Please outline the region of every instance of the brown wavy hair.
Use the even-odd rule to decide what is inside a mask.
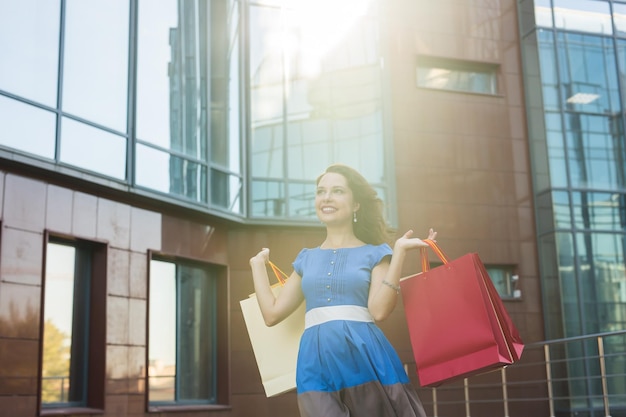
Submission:
[[[317,178],[316,185],[326,173],[336,173],[342,175],[347,181],[348,186],[352,192],[355,202],[359,204],[359,210],[356,212],[357,216],[357,222],[352,224],[355,236],[360,240],[368,244],[372,244],[376,245],[391,242],[391,236],[389,228],[386,222],[383,213],[383,202],[378,196],[377,192],[359,172],[348,166],[341,164],[332,164]]]

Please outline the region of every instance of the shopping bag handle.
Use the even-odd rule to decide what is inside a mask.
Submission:
[[[444,264],[449,263],[449,259],[437,244],[436,242],[430,239],[423,239],[423,242],[427,243]],[[421,261],[422,265],[422,271],[424,272],[429,271],[430,267],[429,261],[428,259],[427,248],[423,247],[424,248],[420,248]]]
[[[283,286],[288,278],[288,275],[285,273],[272,262],[268,260],[268,262],[274,273],[280,285]]]

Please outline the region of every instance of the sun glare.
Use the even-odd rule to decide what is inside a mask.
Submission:
[[[298,55],[302,66],[300,70],[306,73],[302,75],[313,76],[319,74],[324,57],[351,32],[362,17],[366,15],[371,4],[371,0],[344,0],[340,1],[322,0],[306,0],[295,3],[294,8],[285,11],[285,30],[282,44],[288,57],[294,57]]]

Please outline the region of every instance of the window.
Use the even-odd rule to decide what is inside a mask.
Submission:
[[[383,199],[390,198],[393,174],[385,128],[382,58],[380,43],[380,13],[376,2],[368,0],[344,0],[339,8],[336,3],[305,0],[296,2],[286,2],[283,9],[266,3],[251,2],[248,9],[250,45],[247,56],[249,68],[250,167],[249,218],[271,218],[279,222],[287,221],[308,222],[315,220],[313,194],[315,178],[331,163],[343,163],[358,169],[377,189]],[[394,213],[388,213],[389,222],[394,223]]]
[[[513,273],[514,269],[512,266],[502,266],[484,265],[495,287],[502,298],[521,298],[521,291],[517,287],[519,276]]]
[[[3,127],[0,149],[34,157],[32,164],[63,165],[63,173],[116,187],[121,183],[140,193],[147,190],[155,197],[162,199],[174,198],[182,204],[242,216],[244,212],[240,107],[246,104],[241,102],[240,77],[240,3],[226,0],[160,0],[95,0],[89,3],[75,0],[53,1],[41,6],[37,0],[24,0],[19,2],[0,1],[0,54],[13,64],[0,66],[0,123]]]
[[[41,405],[42,409],[77,407],[104,409],[104,375],[106,316],[105,308],[106,286],[106,247],[88,242],[53,238],[47,240],[44,287],[43,327],[41,373]]]
[[[137,81],[135,181],[137,186],[236,214],[242,214],[241,189],[242,185],[239,137],[239,103],[236,95],[239,79],[238,42],[239,38],[236,32],[228,39],[228,27],[238,22],[226,19],[227,13],[236,13],[237,2],[231,6],[234,10],[228,11],[226,2],[200,0],[188,1],[167,0],[159,2],[138,1],[137,46]]]
[[[427,57],[423,56],[418,58],[417,77],[417,85],[421,87],[446,90],[477,93],[494,95],[498,93],[497,84],[497,80],[498,66],[494,64],[471,62],[442,58],[434,57]]]
[[[218,297],[219,283],[217,271],[201,264],[196,263],[153,258],[150,264],[148,362],[148,397],[151,409],[161,406],[175,405],[214,404],[225,402],[222,396],[223,388],[218,389],[218,376],[225,361],[218,365],[218,342],[223,344],[226,338],[220,336],[218,328],[218,317],[223,315],[226,295]]]

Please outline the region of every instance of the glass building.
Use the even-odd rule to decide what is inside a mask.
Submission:
[[[361,170],[384,198],[393,198],[392,148],[383,105],[383,73],[377,4],[372,1],[345,1],[340,7],[330,2],[203,0],[60,0],[43,2],[0,0],[0,153],[5,165],[35,170],[42,183],[26,181],[45,197],[42,210],[64,211],[63,204],[72,218],[65,226],[43,217],[43,224],[26,226],[44,240],[43,271],[27,283],[22,272],[2,287],[4,309],[20,299],[10,288],[42,293],[42,301],[7,314],[8,323],[19,323],[22,315],[31,314],[31,340],[39,340],[37,410],[45,415],[69,409],[105,409],[107,388],[101,385],[106,378],[129,379],[146,386],[147,410],[160,411],[178,407],[203,407],[217,410],[229,404],[228,267],[214,250],[204,254],[183,246],[216,241],[214,223],[285,225],[319,228],[311,198],[316,177],[332,162],[342,162]],[[23,179],[8,168],[7,205],[21,194],[10,185]],[[84,212],[89,222],[110,209],[111,214],[86,231],[76,224]],[[170,239],[162,218],[166,211],[177,213]],[[109,317],[116,310],[122,320],[145,319],[145,328],[138,328]],[[150,279],[132,289],[134,272]],[[133,235],[147,235],[146,241],[133,249]],[[10,212],[3,220],[9,231],[14,229]],[[189,213],[204,226],[186,224]],[[48,193],[48,180],[62,186]],[[136,205],[151,207],[150,212],[136,212]],[[53,204],[55,191],[66,196]],[[149,259],[146,272],[141,266],[143,256]],[[19,242],[6,231],[2,239]],[[40,204],[26,196],[27,206]],[[389,210],[390,222],[395,222],[395,210]],[[179,228],[193,229],[188,237]]]
[[[333,19],[326,18],[330,5],[295,2],[263,1],[242,5],[236,1],[103,1],[86,4],[73,0],[47,2],[43,8],[32,2],[2,2],[2,32],[4,61],[0,75],[0,121],[6,133],[0,139],[1,146],[22,152],[33,161],[113,187],[189,205],[212,214],[231,218],[305,222],[313,217],[310,199],[303,197],[316,175],[333,161],[341,161],[364,171],[385,198],[391,183],[384,129],[381,58],[376,5],[372,2],[353,2],[333,12]]]
[[[574,0],[519,1],[528,121],[536,211],[546,338],[552,339],[623,330],[626,326],[626,140],[624,133],[626,85],[626,3],[616,1]],[[583,394],[600,392],[600,380],[591,378],[598,375],[598,367],[579,363],[557,370],[558,375],[571,379],[559,392],[583,398]],[[597,355],[597,346],[583,344],[562,354],[566,357]],[[580,400],[561,406],[580,411],[595,409],[599,405]],[[610,392],[624,392],[624,381],[608,378]],[[622,355],[611,358],[608,369],[625,369]],[[608,347],[610,355],[626,351],[626,341]]]

